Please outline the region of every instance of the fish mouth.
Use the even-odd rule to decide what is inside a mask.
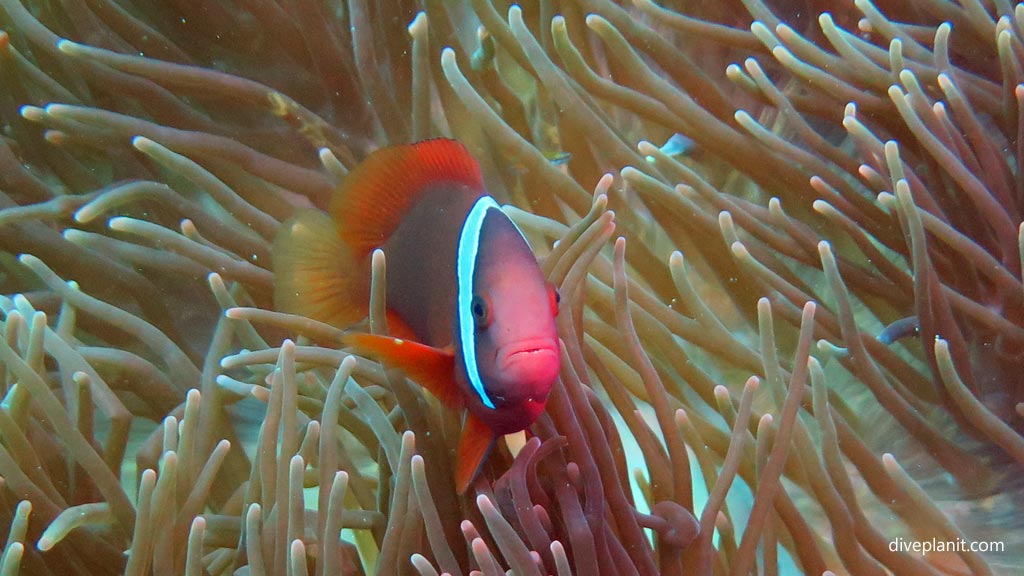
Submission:
[[[503,347],[498,352],[499,365],[505,370],[509,370],[524,364],[528,365],[536,363],[543,365],[559,359],[558,348],[555,341],[549,338],[539,338],[537,339],[521,340]]]

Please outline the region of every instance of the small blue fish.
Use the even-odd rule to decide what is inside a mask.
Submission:
[[[674,156],[687,154],[695,148],[696,144],[692,139],[680,133],[674,133],[658,150],[667,156]],[[648,157],[649,162],[654,158]]]

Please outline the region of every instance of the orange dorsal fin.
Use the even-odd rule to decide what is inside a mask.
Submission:
[[[370,155],[347,175],[332,197],[328,212],[338,225],[343,240],[357,254],[365,254],[386,243],[418,196],[434,183],[449,182],[464,184],[475,190],[483,190],[483,182],[479,166],[462,144],[451,139],[433,139],[413,144],[398,145],[378,150]]]
[[[429,391],[445,405],[454,409],[462,408],[462,395],[454,379],[454,354],[450,351],[399,338],[361,333],[348,333],[342,339],[343,344],[360,354],[402,370],[411,378]]]
[[[340,239],[335,223],[324,213],[314,210],[302,210],[282,225],[275,238],[273,246],[273,265],[275,280],[274,300],[276,308],[285,312],[301,315],[342,328],[347,327],[363,319],[367,313],[369,275],[369,263],[366,257],[357,255]]]
[[[464,494],[479,471],[494,442],[494,433],[486,424],[472,414],[467,413],[457,452],[455,481],[457,490],[460,495]]]

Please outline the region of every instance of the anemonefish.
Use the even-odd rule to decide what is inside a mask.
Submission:
[[[348,174],[331,199],[328,213],[305,210],[283,224],[274,244],[275,306],[347,329],[367,317],[371,253],[379,246],[386,255],[387,322],[393,338],[349,331],[343,342],[355,351],[401,369],[450,408],[467,411],[458,448],[455,479],[458,491],[463,494],[477,473],[496,437],[528,428],[542,412],[561,365],[555,320],[558,310],[558,293],[545,279],[523,234],[485,190],[479,167],[461,143],[443,138],[379,149]]]

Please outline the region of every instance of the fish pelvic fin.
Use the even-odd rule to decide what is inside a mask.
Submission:
[[[471,413],[467,414],[457,450],[455,482],[458,494],[464,494],[472,481],[477,475],[482,465],[494,444],[495,437],[493,431],[482,421]]]
[[[347,175],[332,197],[328,212],[337,224],[343,240],[357,254],[366,254],[385,243],[396,229],[419,195],[430,188],[432,184],[445,182],[463,184],[474,190],[483,190],[483,181],[479,166],[462,144],[454,140],[439,138],[410,144],[392,146],[375,151]]]
[[[386,336],[350,332],[343,336],[342,343],[357,353],[402,370],[412,379],[429,391],[446,406],[453,409],[460,409],[463,405],[463,396],[456,383],[454,373],[454,355],[452,351],[433,347],[410,340]]]
[[[369,291],[369,261],[366,255],[357,254],[341,239],[336,224],[325,214],[316,210],[302,210],[282,225],[275,238],[272,252],[275,281],[274,301],[276,308],[285,312],[301,315],[343,328],[362,320],[367,314]]]

